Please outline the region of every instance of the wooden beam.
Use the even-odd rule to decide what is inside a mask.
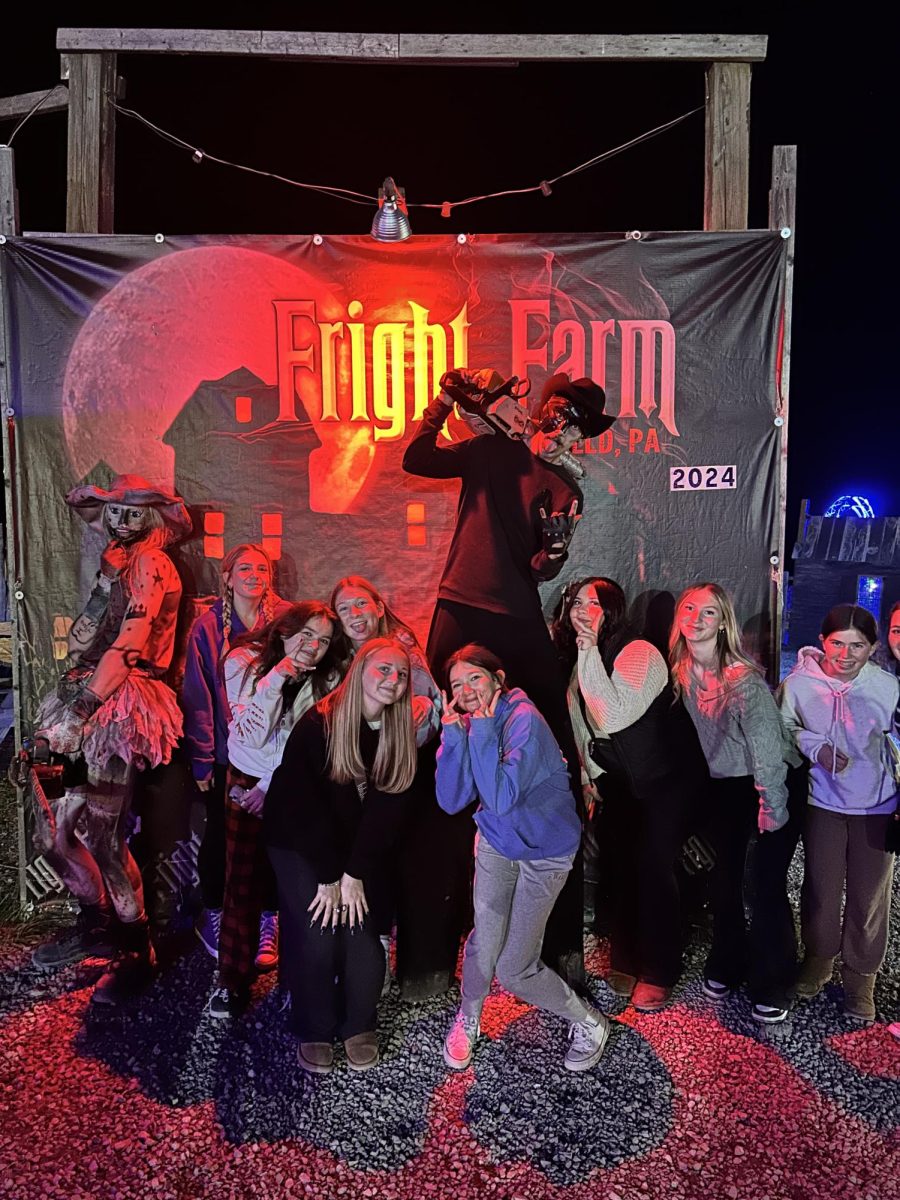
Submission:
[[[38,91],[0,98],[0,121],[20,119],[28,115],[44,95],[47,97],[36,110],[36,115],[64,111],[68,108],[68,91],[65,84],[58,84],[48,97],[46,90]]]
[[[397,59],[399,34],[253,31],[241,30],[102,29],[58,29],[57,48],[64,52],[106,51],[124,53],[230,55],[279,58],[367,60],[380,61]]]
[[[780,231],[786,242],[782,320],[782,341],[776,419],[781,419],[780,434],[778,543],[776,549],[780,561],[773,572],[777,589],[774,628],[774,661],[777,667],[781,649],[784,609],[784,578],[786,551],[785,535],[787,514],[788,429],[794,254],[794,235],[796,204],[797,146],[777,146],[773,148],[771,186],[769,196],[769,227]]]
[[[615,61],[692,61],[709,62],[721,60],[740,62],[762,61],[766,58],[767,35],[691,35],[669,34],[626,35],[586,34],[499,34],[493,35],[400,33],[400,58],[406,60],[422,60],[450,58],[465,62],[474,60],[567,61],[592,60]]]
[[[261,56],[283,58],[418,62],[445,59],[464,62],[516,60],[549,61],[603,60],[610,61],[647,61],[756,62],[765,60],[768,36],[760,34],[691,34],[617,35],[587,34],[494,34],[338,33],[290,31],[61,28],[57,35],[57,49],[66,52],[158,53]]]
[[[116,54],[104,52],[72,54],[64,58],[64,72],[69,80],[70,112],[68,127],[67,205],[66,232],[113,233],[114,190],[115,110],[106,101],[107,95],[116,95]]]
[[[18,205],[18,197],[15,174],[14,153],[12,146],[0,145],[0,236],[17,236],[20,232]]]
[[[749,199],[749,117],[751,68],[747,63],[715,62],[707,70],[705,164],[704,230],[743,230],[747,228]]]

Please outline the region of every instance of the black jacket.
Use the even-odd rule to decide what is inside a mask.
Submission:
[[[290,734],[280,766],[275,771],[266,797],[263,820],[263,834],[266,845],[295,851],[313,865],[319,883],[333,883],[345,874],[365,880],[378,871],[402,831],[416,785],[399,794],[386,794],[369,783],[362,800],[355,783],[337,784],[327,774],[325,720],[318,705],[303,716]],[[362,721],[360,728],[360,745],[364,763],[370,768],[377,752],[379,733]]]
[[[403,468],[407,473],[434,479],[462,479],[456,525],[438,593],[439,598],[491,611],[522,617],[542,613],[536,584],[556,577],[566,560],[565,554],[551,561],[542,548],[540,508],[550,511],[568,511],[574,498],[583,507],[583,495],[566,471],[535,456],[527,443],[499,435],[483,435],[439,448],[436,441],[449,411],[438,397],[430,404],[403,457]]]

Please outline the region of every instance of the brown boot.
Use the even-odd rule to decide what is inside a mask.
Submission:
[[[605,978],[606,984],[617,997],[627,999],[631,997],[637,982],[636,977],[627,973],[610,969]]]
[[[329,1043],[311,1042],[313,1043],[301,1043],[298,1047],[298,1057],[301,1068],[306,1071],[313,1074],[325,1074],[330,1073],[333,1067],[333,1046]]]
[[[363,1071],[374,1067],[379,1062],[379,1052],[376,1034],[372,1032],[365,1032],[353,1036],[345,1040],[344,1044],[348,1065],[352,1070]]]
[[[844,1014],[868,1025],[874,1021],[876,1014],[874,999],[875,974],[864,974],[854,971],[845,964],[842,969],[842,975],[844,990]]]
[[[818,995],[826,984],[830,981],[833,973],[834,959],[830,957],[824,957],[807,953],[801,966],[796,986],[796,995],[798,999],[810,999]]]

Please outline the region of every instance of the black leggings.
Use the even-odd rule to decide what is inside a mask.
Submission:
[[[746,978],[751,1002],[780,1008],[788,1006],[796,977],[797,943],[793,916],[787,893],[787,872],[798,842],[807,799],[807,770],[799,768],[788,770],[789,820],[780,830],[757,834],[758,796],[752,776],[711,780],[710,789],[709,835],[716,857],[710,891],[714,922],[712,944],[705,968],[706,976],[736,988]],[[749,874],[752,914],[749,932],[745,923],[744,889],[747,852],[754,841]]]
[[[674,785],[667,788],[661,784],[653,799],[637,799],[623,784],[613,781],[609,775],[602,775],[597,782],[603,800],[605,825],[610,840],[611,908],[609,927],[612,968],[657,986],[672,987],[680,977],[682,961],[682,929],[679,884],[676,868],[694,809],[701,799]]]
[[[210,788],[205,792],[199,792],[205,801],[206,817],[203,838],[198,852],[197,865],[200,889],[203,904],[206,909],[219,909],[223,907],[225,880],[225,793],[227,766],[216,763],[214,767]]]
[[[375,1030],[377,1006],[384,978],[385,956],[377,931],[377,922],[372,914],[352,934],[349,928],[322,929],[319,924],[311,928],[308,907],[319,888],[315,872],[309,861],[293,850],[270,847],[269,854],[278,885],[280,924],[281,980],[291,992],[291,1027],[301,1042],[332,1042]]]

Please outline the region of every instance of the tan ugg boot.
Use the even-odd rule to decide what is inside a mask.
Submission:
[[[874,1021],[876,1013],[874,1001],[874,992],[875,974],[863,974],[855,971],[845,965],[841,968],[844,988],[844,1013],[854,1019],[868,1024]]]
[[[819,956],[807,953],[801,966],[796,986],[796,995],[798,999],[809,999],[817,996],[832,977],[834,958]]]

